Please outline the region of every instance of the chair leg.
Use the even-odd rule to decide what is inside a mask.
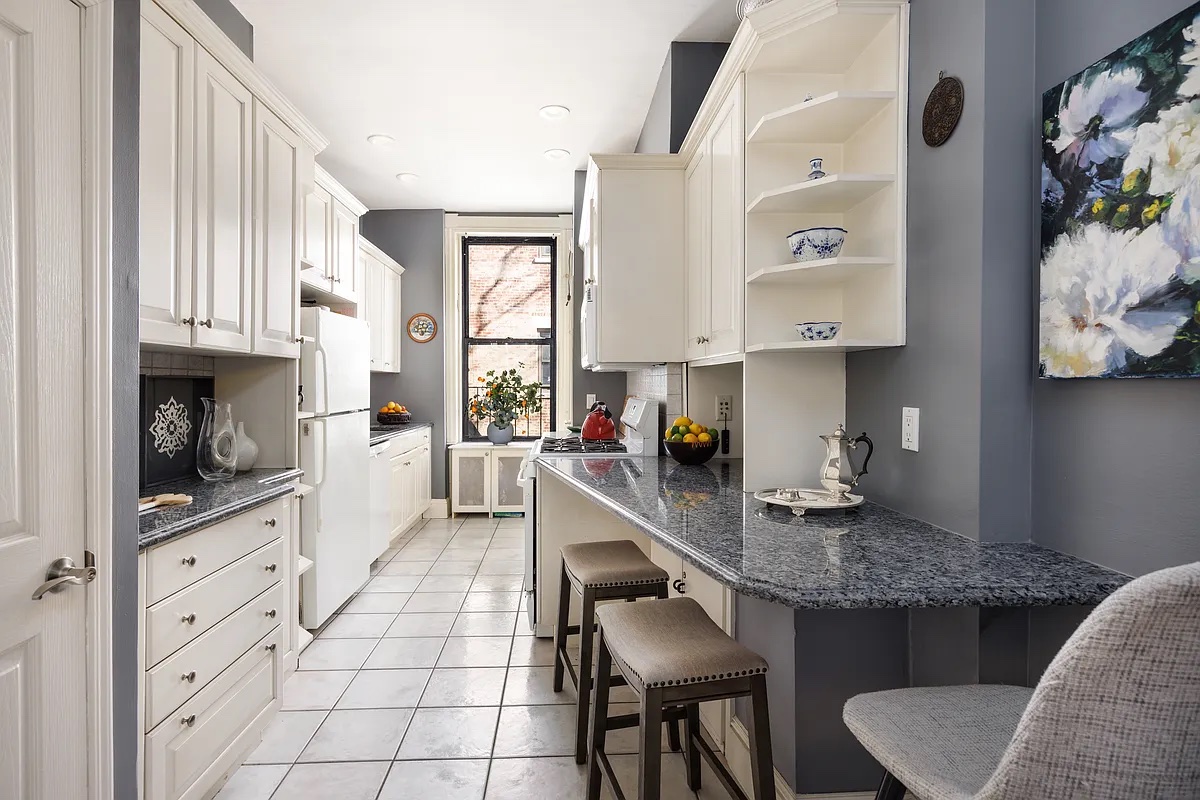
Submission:
[[[578,678],[575,758],[576,764],[584,764],[586,760],[589,700],[592,688],[595,594],[592,590],[584,587],[582,605],[580,659]]]
[[[638,779],[638,800],[661,800],[661,746],[663,707],[661,689],[647,689],[642,692],[640,700],[639,760]]]
[[[565,564],[560,571],[560,585],[558,615],[555,631],[555,657],[553,679],[553,690],[557,693],[562,691],[564,686],[565,663],[569,656],[567,649],[567,644],[571,594],[571,585],[566,573]]]
[[[903,800],[907,789],[896,777],[889,772],[885,771],[883,778],[875,796],[876,800]]]
[[[682,748],[679,719],[672,719],[668,724],[668,741],[669,747],[672,752],[680,752]],[[667,599],[668,595],[668,586],[664,583],[658,587],[657,595],[657,599]]]
[[[597,633],[598,645],[597,669],[591,711],[591,729],[588,748],[588,771],[587,800],[601,800],[601,767],[598,755],[605,753],[612,659],[603,635],[603,627]]]
[[[699,791],[701,787],[701,760],[700,751],[697,740],[701,733],[699,713],[699,704],[691,703],[686,708],[686,759],[688,787],[694,791]]]
[[[749,732],[749,740],[751,761],[753,800],[770,800],[775,797],[773,760],[765,675],[751,676],[751,704],[752,722]]]

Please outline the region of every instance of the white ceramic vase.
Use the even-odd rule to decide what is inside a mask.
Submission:
[[[243,472],[252,469],[257,459],[259,452],[258,444],[246,433],[243,422],[239,422],[236,431],[237,454],[236,471]]]

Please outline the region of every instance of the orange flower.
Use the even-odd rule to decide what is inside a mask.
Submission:
[[[484,378],[482,377],[478,377],[478,382],[482,383],[484,382]]]

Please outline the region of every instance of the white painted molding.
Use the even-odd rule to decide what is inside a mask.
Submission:
[[[449,499],[440,499],[434,498],[431,505],[422,516],[426,519],[449,519]]]
[[[113,24],[114,8],[113,0],[89,0],[84,3],[81,59],[82,119],[84,155],[83,218],[84,289],[85,319],[85,401],[92,411],[85,415],[85,457],[87,508],[87,546],[97,557],[98,575],[87,591],[87,678],[88,776],[87,797],[91,800],[113,800],[114,781],[112,623],[114,541],[112,525],[113,460],[112,441],[112,227]]]
[[[683,169],[687,162],[677,154],[591,154],[590,159],[600,169],[640,170]]]
[[[203,47],[227,69],[257,98],[266,105],[283,121],[292,128],[316,154],[328,147],[328,139],[313,126],[290,100],[284,95],[255,67],[253,63],[193,0],[142,0],[143,4],[155,2],[174,19]]]
[[[323,168],[318,163],[314,170],[316,183],[327,191],[356,215],[360,217],[368,212],[368,207],[359,200],[347,189]]]
[[[399,275],[404,274],[405,268],[383,251],[363,236],[360,234],[358,240],[360,249]]]

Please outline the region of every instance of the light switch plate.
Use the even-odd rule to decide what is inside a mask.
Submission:
[[[904,407],[902,410],[902,448],[906,450],[915,451],[919,451],[919,408],[914,408]]]

